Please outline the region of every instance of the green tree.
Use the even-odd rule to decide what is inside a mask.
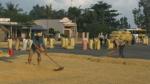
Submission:
[[[114,18],[120,14],[116,12],[118,11],[116,10],[111,10],[112,6],[108,4],[101,1],[99,1],[99,2],[91,7],[93,10],[94,8],[94,12],[95,11],[97,16],[95,17],[97,17],[97,21],[98,21],[102,24],[106,24],[112,26],[113,26],[113,24],[116,20],[116,18]]]
[[[10,2],[8,3],[6,3],[6,8],[0,7],[1,8],[4,10],[1,12],[2,14],[1,13],[2,17],[9,18],[13,21],[15,21],[21,23],[26,23],[32,20],[30,16],[26,13],[24,13],[22,9],[18,7],[19,5],[18,4],[14,4]]]
[[[90,32],[91,37],[97,36],[99,34],[97,33],[104,32],[106,33],[110,32],[115,29],[119,26],[119,22],[116,19],[116,17],[120,14],[116,12],[118,11],[116,10],[112,10],[111,7],[112,9],[111,5],[108,4],[101,1],[99,1],[99,2],[91,6],[90,8],[82,9],[75,7],[70,7],[68,10],[68,15],[71,19],[76,21],[78,26],[77,29],[78,27],[78,32]]]
[[[76,7],[69,7],[67,13],[66,12],[67,15],[72,21],[77,23],[77,28],[79,29],[76,29],[80,32],[84,31],[83,30],[83,20],[84,22],[83,17],[81,14],[81,9]]]
[[[44,12],[45,10],[44,14],[45,13],[47,19],[48,17],[48,19],[52,18],[52,12],[53,12],[51,4],[50,5],[46,5],[45,8]]]
[[[143,25],[144,27],[142,28],[146,28],[150,33],[150,0],[140,0],[139,5],[140,8],[144,8],[143,9],[142,13],[143,11],[144,21]]]
[[[15,20],[18,22],[22,23],[23,24],[33,24],[32,20],[32,16],[31,18],[27,13],[20,13],[22,14],[18,14]]]
[[[66,11],[63,9],[59,9],[61,10],[56,11],[58,10],[53,10],[52,13],[52,18],[55,19],[61,19],[66,16],[67,16]]]
[[[45,9],[42,5],[42,7],[38,5],[37,5],[35,6],[34,6],[32,10],[31,10],[29,14],[33,19],[37,19],[46,18],[45,13],[44,9],[45,11]]]
[[[100,21],[100,23],[105,24],[105,19],[106,11],[108,11],[111,7],[111,5],[108,5],[108,4],[101,1],[97,2],[99,3],[94,4],[91,8],[94,9],[94,10],[97,14],[96,18],[97,16],[97,21]]]
[[[0,2],[0,17],[1,17],[5,16],[3,15],[4,13],[4,8]]]
[[[83,17],[83,26],[84,30],[82,31],[86,31],[91,32],[89,33],[93,36],[97,36],[99,32],[100,33],[101,32],[108,33],[115,29],[116,29],[116,28],[118,25],[118,20],[117,22],[116,17],[120,14],[116,12],[118,11],[117,10],[113,10],[111,9],[111,5],[108,4],[101,1],[99,1],[99,2],[91,6],[91,8],[85,10],[83,14],[82,13]]]
[[[120,20],[120,28],[129,28],[130,26],[128,22],[128,21],[127,17],[121,17]]]
[[[116,17],[120,14],[116,11],[118,10],[113,10],[111,5],[108,4],[101,1],[99,1],[99,2],[93,5],[89,8],[82,9],[77,7],[69,7],[67,11],[67,12],[63,9],[58,10],[54,10],[51,8],[51,4],[50,6],[41,6],[37,5],[33,7],[29,14],[34,19],[45,19],[49,18],[56,19],[60,19],[64,17],[64,16],[68,16],[72,21],[77,23],[77,27],[79,32],[84,32],[82,31],[90,32],[94,36],[99,33],[102,32],[109,32],[115,29],[120,25],[118,20],[116,20]]]
[[[10,2],[8,3],[6,3],[6,8],[4,10],[4,17],[9,18],[11,18],[12,21],[16,21],[18,14],[22,12],[22,9],[17,7],[20,6],[18,4],[14,4]]]
[[[142,28],[144,27],[144,16],[142,12],[140,6],[138,9],[136,8],[132,11],[134,16],[134,21],[137,26],[137,27]]]
[[[81,14],[81,9],[76,7],[69,7],[68,12],[68,14],[67,14],[69,18],[75,21],[77,21],[78,18]]]
[[[38,5],[34,6],[32,10],[31,10],[29,14],[32,18],[33,16],[33,19],[47,19],[51,18],[52,14],[52,9],[51,5],[41,6]]]

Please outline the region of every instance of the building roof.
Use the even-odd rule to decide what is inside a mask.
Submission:
[[[42,27],[47,29],[55,27],[54,29],[57,28],[62,28],[63,26],[63,24],[59,22],[61,20],[59,19],[42,19],[38,20],[35,20],[34,23],[38,25],[41,25]]]
[[[0,25],[18,25],[18,23],[16,22],[1,22],[0,20]]]
[[[69,18],[65,17],[64,18],[60,20],[60,22],[65,23],[72,22]]]
[[[34,23],[38,25],[40,25],[45,28],[50,28],[56,27],[57,28],[61,28],[65,26],[76,26],[76,23],[73,23],[72,21],[65,17],[66,18],[60,19],[43,19],[35,20]],[[54,28],[54,29],[55,29],[56,28]]]
[[[64,26],[69,26],[73,27],[77,26],[76,23],[70,22],[66,22],[68,23],[64,23],[63,22]]]
[[[30,28],[33,30],[47,30],[47,28],[45,28],[39,25],[34,25]]]
[[[16,22],[12,22],[11,23],[10,18],[0,18],[0,25],[18,25],[18,23]]]

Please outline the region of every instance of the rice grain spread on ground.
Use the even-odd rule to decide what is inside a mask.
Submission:
[[[6,61],[0,60],[0,84],[150,84],[150,61],[146,60],[136,59],[126,59],[116,58],[100,57],[95,57],[83,55],[67,54],[49,53],[50,56],[60,64],[64,66],[66,68],[62,71],[56,72],[52,70],[57,67],[51,63],[47,58],[46,56],[43,56],[42,63],[38,66],[36,62],[36,56],[34,56],[32,65],[26,64],[27,60],[27,55],[21,55],[14,59],[11,59],[12,63]]]

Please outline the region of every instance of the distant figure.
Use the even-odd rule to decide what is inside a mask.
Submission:
[[[87,50],[88,46],[89,34],[88,32],[83,32],[82,35],[82,44],[83,50]]]
[[[61,39],[61,34],[59,33],[57,33],[57,38],[59,42]]]
[[[48,40],[48,36],[46,35],[44,35],[44,39],[43,37],[44,41],[45,48],[46,46],[47,48]]]
[[[136,39],[134,35],[132,35],[132,44],[133,46],[136,42]]]
[[[31,47],[33,42],[30,36],[28,36],[27,39],[27,50],[31,50]]]
[[[23,43],[22,50],[26,50],[27,48],[27,43],[29,41],[25,38],[23,38]]]
[[[123,59],[124,57],[124,50],[126,42],[123,40],[119,40],[119,57],[120,55]]]
[[[18,50],[20,49],[20,37],[18,37],[16,38],[15,49]]]
[[[36,36],[33,37],[33,42],[31,48],[30,52],[29,50],[28,63],[31,64],[32,58],[35,53],[36,53],[38,57],[37,58],[38,65],[40,65],[41,59],[41,52],[45,51],[44,41],[43,40],[43,35],[42,37],[41,32],[37,32]]]
[[[115,39],[113,42],[114,46],[114,48],[118,48],[119,46],[119,39]]]
[[[111,49],[111,51],[109,53],[109,57],[111,57],[116,53],[117,53],[118,48],[119,44],[119,40],[118,39],[114,39],[113,42],[113,49]]]
[[[102,46],[103,45],[104,37],[103,33],[100,33],[98,37],[99,37],[101,45]]]
[[[9,49],[13,49],[13,42],[12,37],[8,37],[8,47]]]
[[[107,43],[108,35],[106,34],[104,37],[104,44],[106,47]]]
[[[13,41],[11,35],[8,39],[8,50],[9,56],[13,56],[14,55],[13,46]]]

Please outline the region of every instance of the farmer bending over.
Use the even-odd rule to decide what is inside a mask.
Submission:
[[[37,56],[37,60],[38,64],[39,65],[41,61],[41,52],[45,51],[44,41],[43,40],[42,33],[41,32],[37,32],[33,38],[33,43],[30,50],[29,49],[28,63],[31,64],[32,58],[32,57],[36,52]]]
[[[121,40],[120,38],[119,43],[119,57],[120,55],[123,59],[124,57],[124,50],[126,43],[126,41],[125,40]]]

